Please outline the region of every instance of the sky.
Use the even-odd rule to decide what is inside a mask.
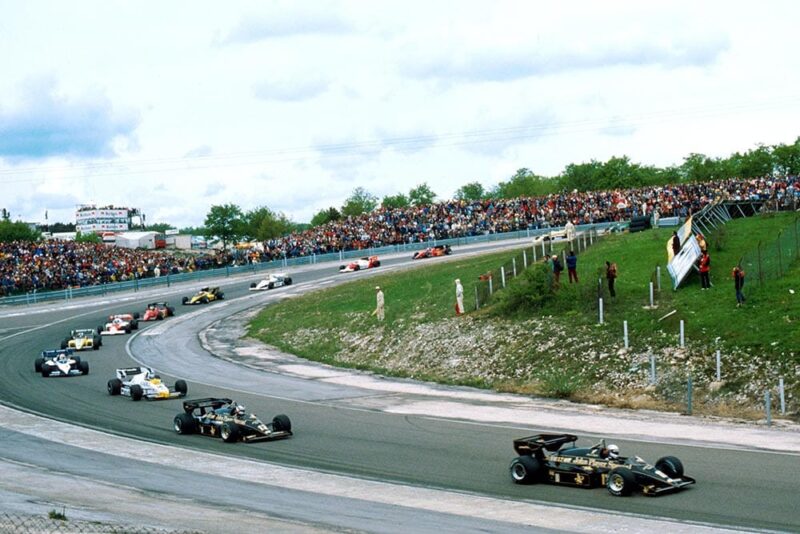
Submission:
[[[525,167],[539,175],[556,176],[569,164],[627,156],[636,163],[659,166],[678,165],[692,152],[719,158],[765,145],[793,143],[800,135],[800,55],[796,51],[800,2],[676,1],[651,2],[421,1],[136,1],[84,0],[77,2],[0,0],[0,206],[9,210],[14,220],[72,222],[78,204],[129,206],[143,210],[149,223],[166,222],[178,227],[201,226],[211,205],[233,203],[245,210],[265,206],[305,223],[319,210],[340,205],[359,186],[380,198],[427,183],[440,199],[452,198],[459,186],[476,181],[489,188]]]

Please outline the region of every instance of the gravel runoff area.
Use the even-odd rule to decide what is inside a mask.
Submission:
[[[758,423],[704,416],[690,416],[655,411],[614,409],[602,406],[492,392],[474,388],[454,387],[408,380],[386,378],[372,373],[339,368],[313,362],[287,354],[245,336],[247,324],[259,310],[251,309],[233,315],[214,324],[199,335],[204,348],[218,357],[258,369],[346,386],[384,392],[389,394],[350,400],[354,406],[400,414],[424,415],[489,423],[497,422],[543,429],[570,431],[607,436],[614,435],[666,443],[703,444],[734,448],[753,449],[756,443],[759,449],[800,453],[800,425],[787,420],[775,420],[771,428]]]

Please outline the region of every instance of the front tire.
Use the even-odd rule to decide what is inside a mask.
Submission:
[[[291,285],[292,283],[292,279],[293,278],[289,277],[285,279],[285,285]]]
[[[290,432],[292,427],[289,417],[283,414],[278,414],[273,419],[273,431],[283,431]]]
[[[135,320],[138,320],[140,317],[140,313],[138,312],[136,312],[132,314],[132,315]]]
[[[197,431],[197,423],[193,416],[189,413],[184,412],[175,416],[173,425],[176,433],[184,435],[192,434]]]
[[[138,320],[132,320],[130,324],[132,330],[138,330]]]
[[[188,301],[188,297],[182,297],[182,304],[185,305],[186,305]]]
[[[112,396],[119,395],[121,391],[122,381],[116,378],[108,381],[107,386],[108,393]]]
[[[67,349],[68,347],[68,339],[67,341],[66,339],[62,341],[61,344],[60,348],[63,350]]]
[[[79,361],[78,364],[79,369],[83,375],[88,375],[89,373],[89,363],[86,361]]]
[[[41,371],[42,377],[49,377],[50,375],[50,371],[48,367],[42,367]]]
[[[510,475],[513,481],[517,484],[531,484],[536,482],[540,476],[541,472],[541,465],[538,459],[531,456],[519,456],[511,462],[509,469]]]
[[[229,443],[233,443],[239,440],[240,433],[238,427],[234,423],[224,422],[220,430],[220,435],[224,442]]]
[[[182,396],[186,396],[188,389],[187,383],[183,380],[177,380],[175,383],[175,391],[179,392]]]
[[[609,473],[606,486],[610,494],[616,496],[628,496],[632,493],[636,486],[635,478],[633,474],[629,469],[623,468],[616,468]]]
[[[143,390],[141,386],[136,384],[130,386],[130,391],[131,397],[133,401],[140,401],[143,396]]]
[[[42,366],[44,362],[44,358],[36,358],[34,364],[35,368],[35,372],[41,373],[42,371]]]
[[[684,468],[681,461],[677,457],[671,456],[665,456],[658,460],[655,465],[656,469],[662,472],[671,478],[681,478],[684,473]]]

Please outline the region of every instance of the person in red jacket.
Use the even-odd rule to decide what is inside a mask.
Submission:
[[[700,276],[701,280],[701,290],[710,289],[710,258],[706,250],[703,254],[700,260],[699,267]]]

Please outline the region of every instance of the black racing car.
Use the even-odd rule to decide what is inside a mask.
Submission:
[[[638,489],[645,495],[652,496],[683,489],[697,481],[686,476],[681,461],[674,456],[664,456],[652,466],[638,457],[622,457],[615,454],[616,447],[612,445],[606,446],[604,441],[588,448],[574,447],[577,436],[569,434],[540,434],[514,440],[514,449],[520,455],[510,463],[510,473],[512,480],[519,485],[541,482],[589,488],[605,486],[613,496],[626,496]]]
[[[184,412],[174,416],[174,429],[179,434],[190,434],[197,433],[214,437],[219,437],[230,443],[240,441],[248,442],[274,440],[288,437],[292,435],[290,419],[285,415],[276,415],[270,423],[263,423],[255,414],[248,414],[243,406],[227,398],[207,398],[183,401]]]

